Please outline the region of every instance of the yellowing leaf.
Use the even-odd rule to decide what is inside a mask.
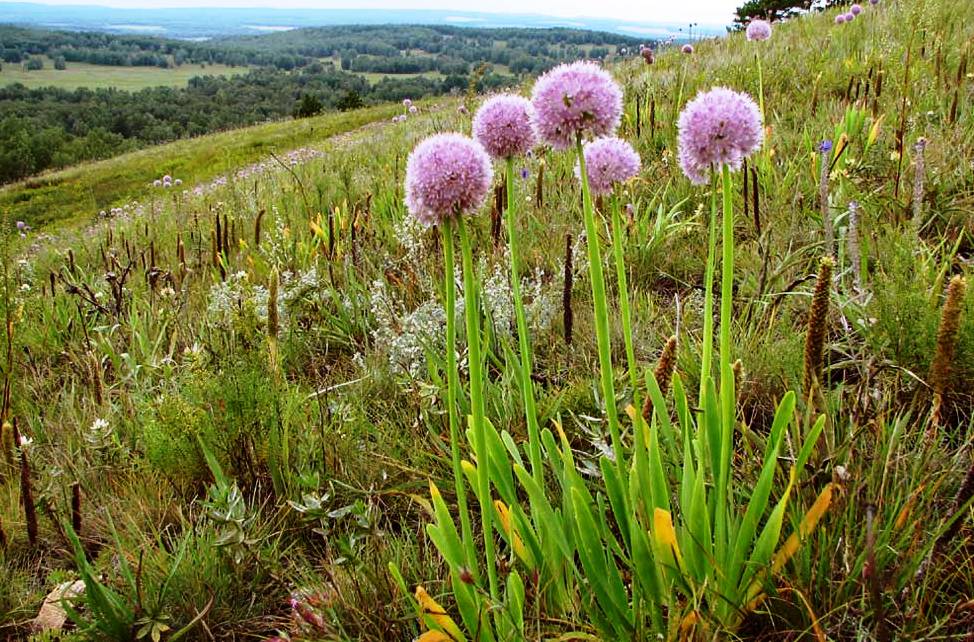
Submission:
[[[441,494],[436,485],[431,479],[429,483],[430,488],[430,492],[431,496],[435,499],[441,496]]]
[[[872,146],[878,138],[880,131],[881,125],[886,115],[881,115],[873,124],[868,135],[867,140],[868,146]]]
[[[436,630],[431,630],[423,633],[416,639],[416,642],[452,642],[452,638],[441,632]]]
[[[420,607],[423,621],[426,626],[439,629],[445,636],[441,638],[434,637],[429,640],[448,640],[459,642],[466,640],[461,631],[454,621],[445,611],[426,591],[422,585],[417,585],[415,595]]]
[[[675,530],[673,526],[670,512],[660,508],[655,508],[653,518],[654,529],[651,534],[656,548],[657,555],[672,566],[676,566],[682,573],[684,569],[682,556],[679,547]]]
[[[914,505],[921,492],[925,489],[925,484],[920,484],[910,495],[898,515],[894,525],[896,530],[902,529],[908,519]]]
[[[494,504],[498,514],[500,526],[510,542],[516,556],[524,563],[530,567],[534,566],[521,538],[514,529],[511,520],[510,511],[503,501],[499,500],[495,500]]]
[[[797,533],[793,533],[779,550],[774,555],[771,569],[772,573],[777,573],[797,551],[801,543],[814,529],[831,504],[833,492],[838,488],[836,484],[830,482],[820,494],[812,506],[806,513],[801,522]]]
[[[692,611],[681,619],[679,630],[679,639],[682,641],[688,641],[696,639],[694,635],[698,624],[701,620],[697,611]]]

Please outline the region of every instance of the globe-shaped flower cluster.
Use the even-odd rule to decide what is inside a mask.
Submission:
[[[536,137],[532,121],[533,108],[530,102],[523,97],[511,94],[502,94],[488,99],[476,113],[473,122],[473,130],[475,138],[494,159],[503,159],[526,154],[535,145]]]
[[[763,130],[760,110],[752,98],[746,94],[720,87],[698,94],[685,108],[678,119],[678,154],[681,167],[688,178],[694,183],[705,184],[711,170],[725,165],[735,170],[740,167],[744,159],[759,148],[763,139]]]
[[[407,161],[405,202],[410,213],[418,220],[427,225],[437,225],[448,219],[477,210],[483,205],[491,184],[493,173],[489,156],[480,144],[460,134],[444,133],[429,137],[415,147]]]
[[[746,38],[750,41],[763,41],[769,39],[772,34],[772,28],[770,23],[765,20],[756,19],[751,21],[746,28]]]
[[[622,91],[611,75],[593,62],[576,62],[557,66],[539,78],[534,87],[531,100],[535,112],[534,119],[535,128],[542,139],[556,149],[565,149],[573,145],[578,137],[599,137],[613,134],[620,124],[622,109]]]
[[[625,182],[638,174],[640,169],[640,158],[638,154],[629,143],[616,137],[607,137],[598,139],[585,144],[583,150],[587,176],[592,193],[598,195],[609,194],[617,184]]]

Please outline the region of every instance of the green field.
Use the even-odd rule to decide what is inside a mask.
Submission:
[[[373,72],[354,72],[350,71],[348,72],[366,79],[369,83],[373,85],[384,78],[406,78],[423,77],[440,79],[444,76],[438,71],[433,71],[417,73],[411,73],[397,74]],[[318,59],[323,63],[329,63],[335,66],[336,69],[340,69],[341,62],[340,57],[335,56]],[[432,56],[420,51],[417,55]]]
[[[833,9],[776,24],[770,41],[748,42],[742,32],[700,42],[691,56],[674,48],[608,65],[608,75],[548,96],[542,118],[596,91],[605,97],[563,129],[600,121],[639,155],[584,156],[551,140],[492,168],[467,140],[406,167],[419,142],[444,131],[469,135],[484,97],[431,98],[400,123],[401,103],[199,137],[33,178],[1,191],[0,371],[0,638],[33,642],[354,642],[852,642],[969,641],[974,621],[974,110],[971,100],[974,4],[955,0],[882,0],[839,26]],[[37,632],[35,616],[76,581],[85,587],[64,630]],[[586,175],[626,172],[593,199]],[[707,153],[700,185],[685,174],[686,156]],[[418,220],[416,193],[436,209],[436,227]],[[182,189],[151,186],[164,173],[183,180]],[[738,153],[747,157],[743,167],[713,167]],[[100,219],[95,212],[124,205],[123,213]],[[13,224],[19,218],[34,227],[21,238]]]
[[[26,72],[22,63],[3,63],[0,73],[0,85],[20,83],[30,88],[53,86],[65,89],[73,89],[81,87],[94,88],[114,88],[131,91],[156,86],[184,86],[191,77],[207,75],[232,75],[246,73],[249,68],[218,65],[204,65],[186,64],[171,69],[137,66],[125,67],[68,62],[66,70],[55,70],[52,59],[44,58],[44,69]]]

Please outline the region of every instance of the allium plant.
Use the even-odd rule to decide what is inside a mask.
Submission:
[[[493,177],[490,159],[480,144],[459,134],[448,133],[431,136],[418,144],[409,156],[406,175],[406,204],[411,215],[426,225],[439,225],[443,239],[445,272],[444,279],[447,345],[446,363],[448,383],[447,399],[454,477],[460,514],[463,539],[462,568],[478,577],[472,528],[466,503],[463,468],[460,451],[460,420],[458,416],[459,383],[456,346],[456,282],[454,268],[454,229],[459,231],[461,246],[469,368],[472,440],[477,454],[478,476],[474,486],[481,508],[481,518],[490,595],[495,598],[498,590],[492,526],[493,518],[488,476],[489,462],[486,445],[486,421],[484,408],[479,309],[473,303],[478,299],[470,241],[464,215],[475,213],[483,206]],[[454,578],[454,589],[460,596],[465,585],[458,576]]]
[[[603,398],[613,452],[601,458],[598,481],[582,476],[568,437],[557,422],[540,432],[544,463],[553,473],[542,484],[524,464],[520,447],[509,433],[497,430],[483,415],[476,306],[466,305],[471,371],[471,440],[477,463],[459,462],[462,473],[474,483],[483,510],[492,500],[492,510],[483,516],[487,587],[480,575],[468,536],[459,532],[441,493],[431,484],[433,519],[427,533],[450,567],[453,593],[463,628],[421,586],[411,595],[395,565],[389,570],[430,630],[427,639],[476,640],[540,639],[541,627],[529,631],[524,617],[526,588],[533,588],[535,605],[551,621],[577,622],[604,640],[657,639],[680,629],[687,638],[715,626],[733,630],[749,610],[760,604],[772,575],[780,572],[828,509],[835,487],[831,484],[819,495],[787,542],[779,546],[790,496],[826,422],[820,417],[804,436],[794,435],[793,466],[785,488],[772,499],[786,432],[797,416],[794,392],[784,396],[766,438],[761,471],[748,487],[741,487],[730,470],[735,458],[736,409],[730,339],[733,272],[733,228],[730,170],[759,147],[761,121],[754,103],[742,95],[717,94],[714,98],[693,101],[681,121],[681,144],[693,181],[722,176],[724,211],[720,341],[720,389],[715,388],[709,365],[701,368],[700,401],[690,402],[679,375],[673,377],[671,409],[651,369],[644,376],[649,401],[646,417],[632,405],[626,409],[633,429],[628,444],[621,439],[608,337],[609,314],[592,193],[607,187],[613,197],[613,244],[618,268],[623,257],[617,191],[638,169],[638,157],[618,139],[582,144],[590,129],[571,117],[543,137],[550,143],[573,139],[581,186]],[[511,563],[502,594],[495,573],[494,528]],[[476,300],[467,239],[461,217],[465,299]],[[714,222],[707,268],[711,281],[716,267]],[[702,351],[708,365],[712,350],[712,315]],[[444,240],[445,257],[452,257],[452,244]],[[702,613],[713,614],[710,622],[699,621]],[[451,226],[457,217],[446,216],[443,224]],[[535,100],[535,109],[554,107]]]
[[[614,137],[607,137],[585,144],[583,148],[583,154],[587,171],[586,179],[592,192],[597,195],[610,195],[613,255],[615,262],[620,311],[630,379],[636,407],[643,407],[638,397],[639,380],[632,337],[632,323],[630,310],[623,243],[625,231],[622,221],[621,207],[617,191],[618,187],[638,174],[641,164],[639,155],[627,141]]]
[[[622,104],[622,90],[610,75],[593,63],[580,62],[557,67],[540,78],[535,86],[532,99],[536,114],[537,129],[541,137],[555,149],[566,149],[573,143],[581,177],[583,214],[587,244],[601,378],[601,390],[606,407],[611,443],[620,474],[624,467],[620,424],[615,403],[615,392],[612,371],[607,298],[593,204],[583,146],[583,138],[588,135],[605,136],[613,134],[621,122]]]
[[[512,94],[503,94],[487,99],[475,115],[473,121],[473,131],[476,138],[492,157],[503,162],[505,166],[505,182],[507,194],[505,215],[508,234],[512,295],[514,300],[520,359],[520,381],[529,438],[529,452],[532,474],[539,484],[543,483],[540,435],[532,378],[531,347],[521,289],[521,280],[518,273],[519,247],[516,222],[516,208],[517,204],[514,161],[516,157],[528,154],[537,142],[533,120],[534,110],[531,102],[520,96]]]
[[[769,39],[772,34],[772,28],[770,23],[765,20],[752,20],[748,25],[746,29],[746,37],[748,41],[764,41]],[[763,80],[763,73],[761,61],[760,51],[756,50],[755,57],[758,75],[759,99],[759,103],[762,120],[765,118]]]

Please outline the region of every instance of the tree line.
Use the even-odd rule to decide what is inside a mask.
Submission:
[[[47,169],[68,166],[83,161],[105,158],[141,147],[292,116],[309,116],[324,110],[351,109],[370,104],[463,91],[472,79],[467,75],[454,75],[443,78],[413,77],[386,77],[373,84],[360,76],[317,63],[293,72],[259,68],[237,76],[203,76],[192,78],[186,87],[157,87],[131,92],[109,89],[62,89],[53,87],[30,89],[18,84],[0,88],[0,183],[15,181]],[[514,76],[488,73],[476,80],[479,90],[503,87],[518,82]]]

